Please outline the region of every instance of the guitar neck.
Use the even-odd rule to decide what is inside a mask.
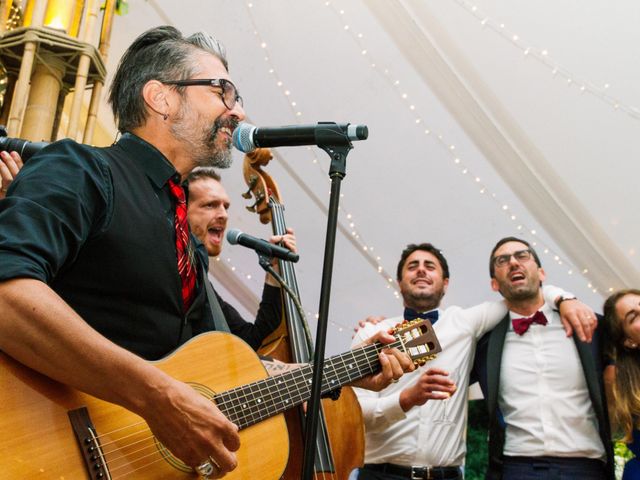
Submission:
[[[289,372],[235,388],[215,395],[214,399],[217,406],[225,416],[242,429],[301,404],[310,398],[313,365],[311,364]],[[324,363],[321,393],[325,393],[380,370],[379,353],[384,348],[399,347],[401,342],[397,339],[394,343],[386,345],[376,344],[354,349],[348,352],[328,358]]]

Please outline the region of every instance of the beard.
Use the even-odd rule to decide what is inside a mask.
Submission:
[[[506,300],[512,302],[521,302],[535,299],[538,296],[540,288],[540,281],[537,277],[536,279],[529,279],[525,285],[516,286],[512,286],[506,283],[504,283],[499,286],[499,291]]]
[[[444,291],[441,289],[431,292],[421,292],[401,291],[404,303],[408,307],[418,312],[422,312],[434,309],[438,307],[444,295]]]
[[[196,167],[204,167],[229,168],[233,160],[231,152],[231,140],[225,137],[222,147],[217,143],[219,130],[226,127],[233,131],[239,122],[234,118],[223,119],[218,117],[210,127],[199,127],[198,122],[193,120],[198,118],[184,101],[181,109],[170,128],[172,133],[176,139],[188,145]]]

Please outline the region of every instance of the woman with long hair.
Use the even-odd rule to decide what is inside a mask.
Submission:
[[[605,382],[607,386],[608,400],[612,429],[626,444],[636,457],[625,464],[623,480],[640,480],[640,289],[625,289],[612,294],[604,303],[604,312],[608,335],[608,353],[614,364],[605,369]]]

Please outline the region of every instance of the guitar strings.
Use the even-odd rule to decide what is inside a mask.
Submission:
[[[254,411],[257,408],[276,408],[267,415],[255,415],[252,411],[253,420],[267,418],[283,411],[282,392],[273,388],[282,384],[282,380],[289,396],[285,403],[292,399],[299,404],[308,398],[310,390],[310,381],[309,376],[312,371],[312,365],[307,365],[294,371],[261,380],[245,386],[235,388],[217,395],[211,400],[222,410],[237,412],[229,407],[237,406],[240,398],[247,402],[255,399]],[[124,435],[117,440],[111,440],[113,436],[125,430],[147,424],[143,420],[97,436],[98,439],[110,439],[99,448],[116,446],[116,448],[103,451],[105,457],[126,457],[129,463],[138,461],[158,455],[160,457],[136,468],[133,472],[164,459],[157,447],[155,437],[148,428]],[[348,379],[347,383],[355,380],[350,376],[354,368],[354,364],[345,362],[345,358],[350,356],[355,365],[360,368],[368,367],[369,372],[374,372],[380,363],[371,364],[375,354],[376,358],[382,349],[399,347],[403,345],[403,340],[399,339],[387,345],[375,344],[359,348],[328,359],[326,368],[333,368],[333,374],[343,380]],[[151,433],[148,437],[130,442],[117,447],[117,443],[143,433]],[[124,452],[131,447],[150,440],[151,444],[130,452]],[[332,389],[324,376],[322,391],[328,391]],[[112,472],[124,468],[128,465],[118,466],[114,465],[108,469]],[[263,396],[255,397],[255,386]],[[365,375],[362,371],[357,371],[357,379]],[[238,392],[250,392],[251,397],[246,393],[241,397]],[[150,453],[145,452],[151,448],[155,450]],[[292,396],[291,387],[296,391]],[[230,396],[235,395],[235,400]],[[264,397],[268,402],[263,402]],[[268,406],[269,401],[273,404]],[[247,425],[252,425],[255,421]]]
[[[133,441],[126,442],[119,447],[115,448],[104,448],[115,446],[124,440],[131,439],[143,433],[151,433],[150,429],[146,428],[136,432],[131,432],[122,436],[117,440],[110,440],[102,445],[106,457],[117,457],[119,453],[121,459],[126,454],[127,462],[138,462],[145,458],[160,454],[158,453],[156,444],[152,443],[142,448],[128,452],[124,451],[147,440],[155,439],[152,434],[142,439],[137,438]],[[298,399],[295,401],[301,401],[308,396],[308,392],[310,387],[307,379],[302,376],[300,370],[305,370],[307,377],[311,372],[311,366],[306,366],[289,373],[294,373],[297,375],[283,375],[292,377],[293,381],[284,382],[287,390],[292,397]],[[266,398],[271,397],[271,401],[281,399],[276,395],[272,387],[280,384],[280,376],[270,377],[257,383],[259,394]],[[118,433],[136,426],[146,425],[146,422],[138,422],[127,426],[119,428],[108,433],[103,433],[97,437],[103,439],[109,438]],[[113,473],[125,467],[116,465],[117,458],[109,461],[113,463],[109,470]],[[272,382],[264,382],[274,378],[277,381],[272,385],[267,385],[265,389],[263,384]],[[364,352],[358,352],[354,357],[365,358]],[[346,365],[344,363],[339,370],[348,373]],[[230,402],[220,402],[219,408],[222,407]],[[153,449],[153,452],[147,453],[148,449]],[[161,457],[152,462],[163,460]],[[142,468],[150,463],[145,463]],[[255,389],[252,393],[255,395]]]
[[[272,379],[277,379],[280,385],[284,379],[285,386],[292,386],[297,390],[298,398],[289,396],[285,402],[289,408],[289,400],[294,400],[298,405],[308,397],[308,379],[310,366],[306,366],[288,373],[269,378],[245,387],[239,387],[223,393],[216,397],[217,404],[223,408],[230,406],[241,406],[240,410],[236,408],[227,409],[230,417],[232,413],[236,414],[233,420],[243,428],[271,415],[256,415],[256,411],[268,411],[266,407],[275,408],[275,412],[284,405],[281,398],[273,388],[277,386]],[[372,373],[379,364],[377,360],[372,364],[373,358],[371,354],[374,350],[376,358],[381,348],[390,348],[398,346],[403,342],[399,340],[389,345],[372,345],[343,354],[329,359],[328,366],[334,369],[334,373],[347,383],[363,376],[359,371],[354,378],[351,374],[355,366],[350,362],[348,366],[345,362],[346,357],[351,356],[356,366],[361,367],[365,365],[363,358]],[[332,389],[327,385],[325,376],[323,383],[323,392]],[[279,408],[277,404],[269,406],[268,401],[274,402],[274,398],[281,403]],[[255,394],[263,393],[265,389],[269,396],[260,396]],[[411,331],[407,332],[402,332],[404,336],[411,336]],[[336,370],[336,362],[339,360],[342,364]],[[301,384],[306,388],[300,393]],[[428,347],[421,347],[428,352]],[[424,354],[424,350],[417,352]],[[263,404],[267,399],[267,406]],[[415,350],[416,346],[409,349]],[[242,414],[238,417],[239,410]],[[415,333],[413,338],[419,335]],[[265,384],[266,389],[262,388]]]
[[[96,436],[96,440],[102,440],[103,437],[110,437],[119,432],[123,430],[129,429],[134,427],[143,425],[147,425],[145,421],[140,421],[117,429],[110,432],[106,432]],[[130,437],[138,434],[141,432],[136,432],[120,437],[121,439]],[[113,442],[109,442],[101,443],[101,447],[110,446]]]
[[[157,449],[155,443],[151,443],[151,444],[139,449],[124,453],[118,449],[105,454],[105,457],[116,457],[109,460],[109,471],[112,475],[120,470],[131,466],[131,464],[159,455],[160,457],[136,467],[135,471],[145,467],[160,460],[164,459]],[[147,439],[154,439],[154,435],[150,435]],[[119,461],[126,461],[118,466]],[[147,432],[151,433],[150,430]]]
[[[279,402],[281,407],[289,406],[289,400],[293,400],[295,405],[303,402],[309,396],[311,365],[307,365],[296,370],[224,392],[216,396],[216,402],[221,409],[229,410],[230,415],[234,413],[240,428],[246,427],[268,416],[260,412],[266,410],[265,401],[269,407],[278,409],[277,402]],[[373,371],[373,367],[378,366],[378,362],[372,363],[374,353],[377,358],[380,348],[376,345],[371,345],[328,359],[326,370],[333,367],[334,374],[340,378],[342,383],[348,383],[363,376],[358,368],[369,367],[369,371]],[[297,396],[287,399],[283,404],[282,397],[274,388],[278,386],[276,382],[280,383],[284,382],[296,390]],[[333,388],[328,385],[326,375],[323,379],[322,391],[327,392]],[[400,342],[395,343],[379,347],[386,348],[392,348],[398,346]],[[345,357],[350,357],[349,362],[345,362]],[[277,405],[269,405],[268,402],[274,403],[274,399]],[[242,416],[237,417],[240,411]],[[256,395],[261,393],[265,396]]]
[[[122,472],[117,472],[115,477],[113,472],[117,470],[121,470],[129,465],[125,464],[118,467],[113,468],[109,467],[109,471],[112,480],[127,478],[128,475],[132,475],[141,470],[145,469],[154,464],[166,460],[159,453],[158,451],[149,454],[132,460],[135,462],[151,456],[160,455],[159,457],[138,466],[133,469],[123,473],[121,477],[120,474]]]

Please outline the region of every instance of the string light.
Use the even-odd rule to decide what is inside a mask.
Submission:
[[[611,106],[614,110],[623,112],[635,120],[640,120],[640,109],[624,103],[607,92],[610,87],[610,83],[606,83],[600,88],[592,82],[580,77],[561,65],[550,57],[547,48],[537,48],[524,42],[518,34],[511,32],[506,28],[504,23],[497,23],[481,12],[475,4],[466,0],[451,0],[459,5],[467,12],[480,21],[481,26],[494,33],[520,50],[525,57],[534,59],[550,70],[553,76],[559,78],[564,78],[569,86],[576,86],[581,93],[587,93]]]
[[[568,83],[578,85],[581,92],[589,93],[609,103],[617,109],[623,111],[636,119],[640,119],[640,112],[633,107],[629,107],[588,82],[580,80],[550,58],[546,49],[537,49],[524,45],[519,35],[507,31],[504,24],[497,24],[485,15],[479,12],[477,7],[464,0],[454,0],[480,18],[482,25],[498,32],[522,50],[523,54],[539,60],[550,68],[553,75],[566,79]],[[416,105],[412,103],[407,105],[408,110],[416,115],[413,123],[419,126],[425,136],[437,142],[452,159],[454,166],[458,168],[461,174],[469,177],[481,194],[490,193],[490,197],[512,222],[518,218],[512,212],[509,206],[500,202],[496,195],[482,182],[481,178],[473,173],[456,153],[456,145],[446,142],[442,134],[432,135],[433,128],[422,126],[423,119]],[[406,103],[409,97],[409,92],[400,89],[401,79],[395,78],[391,71],[372,58],[371,49],[364,42],[364,35],[345,22],[345,9],[338,10],[331,2],[325,2],[325,6],[333,10],[342,25],[344,31],[352,38],[361,54],[371,58],[370,67],[377,72],[395,88],[401,101]],[[351,241],[359,245],[361,253],[372,263],[377,274],[387,282],[386,288],[391,289],[395,299],[400,297],[392,277],[384,269],[381,258],[370,253],[373,249],[362,238],[355,226],[354,215],[341,205],[338,210],[348,221],[348,228],[339,220],[340,224],[351,234]],[[289,108],[298,122],[303,115],[296,102],[289,99],[292,95],[291,89],[285,86],[270,58],[267,44],[259,32],[249,4],[248,12],[259,47],[265,50],[265,60],[269,74],[273,76],[276,85],[282,92],[284,98],[288,99]],[[544,249],[544,255],[550,255],[550,259],[560,266],[564,263],[561,257],[553,252],[548,247]],[[519,222],[515,228],[532,236],[536,236],[536,231]],[[327,174],[313,149],[307,148],[313,158],[311,162],[319,166],[323,174]],[[587,286],[596,294],[597,290],[586,277],[589,269],[583,268],[582,274],[588,282]],[[329,321],[341,331],[345,330],[350,331],[349,327]],[[567,275],[573,275],[573,267],[566,270]],[[610,87],[606,83],[605,90]],[[317,312],[313,317],[318,318]]]
[[[11,31],[17,28],[22,25],[23,21],[23,15],[22,10],[17,4],[13,3],[10,8],[7,18],[5,22],[5,28],[7,31]]]
[[[469,176],[475,183],[481,186],[479,193],[484,194],[489,192],[491,197],[512,222],[516,220],[516,215],[512,214],[508,205],[499,203],[496,193],[489,191],[488,187],[481,182],[480,177],[474,175],[455,152],[456,148],[455,144],[446,142],[443,134],[439,133],[429,137],[435,140],[452,159],[454,164],[459,170],[463,176]],[[396,90],[401,100],[407,100],[409,92],[398,90],[401,80],[394,76],[388,67],[371,67],[379,72]],[[481,24],[492,28],[497,25],[486,16],[479,13],[477,8],[464,0],[454,0],[464,6],[470,5],[470,10],[482,18]],[[549,60],[547,49],[533,51],[532,47],[526,47],[522,50],[527,52]],[[560,256],[551,252],[549,248],[545,248],[544,254],[550,254],[553,261],[561,267],[564,263]],[[358,49],[365,49],[370,52],[370,49],[365,46],[361,38],[351,33],[351,37],[356,44]],[[555,72],[575,80],[574,76],[565,75],[566,70],[562,69],[558,64],[554,63],[553,68]],[[584,268],[583,273],[589,289],[596,293],[597,291],[587,277],[588,269]],[[519,231],[525,230],[535,235],[535,231],[520,223],[515,228]],[[424,132],[426,137],[432,132],[434,128],[425,128]],[[505,25],[500,23],[498,30],[505,32]],[[586,91],[589,87],[588,83],[583,82]],[[568,269],[566,274],[571,275],[572,270]],[[377,61],[372,65],[381,65]],[[518,35],[516,41],[521,41]],[[510,34],[512,39],[515,34]],[[610,87],[606,83],[605,88]],[[331,4],[327,5],[331,9]],[[619,105],[617,99],[615,103]]]
[[[245,272],[241,270],[235,265],[234,265],[231,257],[227,257],[223,260],[227,263],[229,269],[237,275],[257,285],[258,283],[263,281],[259,278],[254,278],[252,273]],[[218,256],[213,259],[214,262],[221,262],[222,260],[220,256]]]
[[[388,278],[389,274],[385,270],[381,262],[381,258],[373,256],[370,252],[374,250],[363,238],[356,228],[356,224],[353,214],[347,211],[344,206],[344,202],[341,203],[338,210],[341,215],[345,217],[347,221],[347,226],[341,219],[339,222],[343,229],[349,232],[351,241],[355,243],[357,247],[360,251],[374,267],[377,273],[383,278]],[[259,45],[267,54],[264,61],[268,64],[268,72],[276,78],[276,85],[281,91],[285,97],[291,96],[291,90],[277,73],[275,65],[271,62],[267,44],[260,34],[251,10],[249,8],[248,13]],[[312,163],[318,166],[327,182],[331,182],[328,176],[328,171],[323,167],[323,163],[319,161],[315,149],[307,148],[312,158]],[[363,35],[353,32],[346,23],[342,23],[343,29],[357,38],[363,38]],[[290,103],[289,107],[292,113],[296,117],[301,117],[302,113]],[[359,51],[366,55],[368,51],[365,47]],[[339,198],[344,199],[344,195],[342,192]],[[391,290],[396,291],[395,284]],[[330,6],[330,1],[325,4]],[[302,120],[297,118],[298,123]],[[343,9],[341,15],[345,14]],[[338,326],[335,322],[331,322]]]

